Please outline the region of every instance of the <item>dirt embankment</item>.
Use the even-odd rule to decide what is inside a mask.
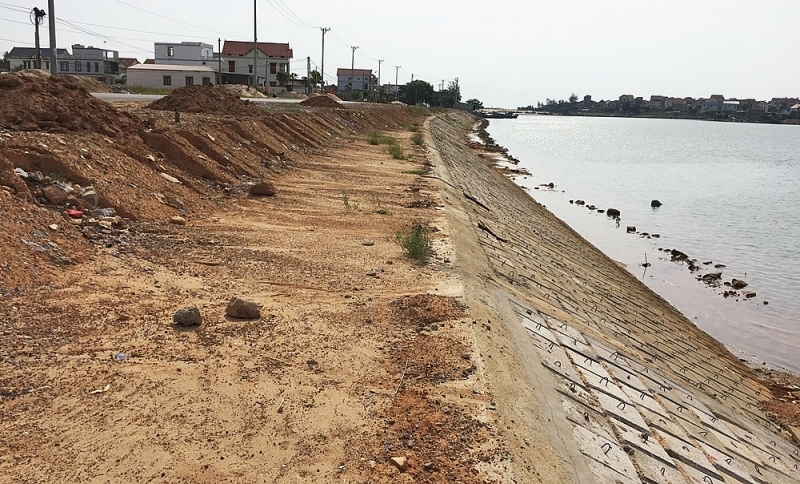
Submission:
[[[149,109],[172,111],[240,116],[259,116],[264,112],[251,102],[242,100],[225,90],[209,86],[191,86],[177,89],[167,96],[152,103]]]
[[[123,126],[94,127],[79,108],[92,101],[84,90],[41,85],[39,90],[72,89],[81,96],[61,98],[75,118],[39,126],[36,115],[25,123],[4,123],[0,132],[0,209],[4,214],[0,272],[0,475],[12,481],[85,482],[95,480],[221,482],[508,482],[511,468],[492,408],[491,384],[481,376],[481,357],[474,345],[468,309],[460,300],[445,223],[434,208],[442,203],[430,181],[417,175],[426,170],[427,152],[413,145],[404,125],[423,122],[404,107],[262,112],[245,115],[184,114],[177,125],[170,114],[135,104],[101,107]],[[437,250],[430,264],[422,266],[406,257],[393,235],[417,223],[426,226]],[[260,319],[238,320],[224,315],[229,298],[239,293],[262,303]],[[383,148],[365,143],[366,132],[377,128],[398,139],[406,159],[394,160]],[[186,328],[171,325],[174,312],[190,305],[203,314],[201,326]],[[271,181],[278,193],[268,198],[248,196],[248,188],[257,181]],[[0,103],[0,120],[19,112]]]

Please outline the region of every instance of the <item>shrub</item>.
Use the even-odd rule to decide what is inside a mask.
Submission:
[[[389,136],[383,135],[376,131],[373,130],[368,133],[367,138],[367,142],[371,145],[377,145],[381,144],[388,145],[392,145],[397,144],[397,140]]]
[[[419,126],[417,123],[413,123],[409,126],[409,130],[412,132],[418,132],[419,128]]]
[[[424,138],[421,132],[415,132],[415,133],[412,137],[412,143],[416,146],[420,146],[424,144]]]
[[[407,255],[421,263],[426,263],[433,253],[433,249],[431,241],[427,231],[421,224],[415,224],[409,232],[398,231],[395,238],[398,243],[404,250]]]
[[[397,144],[392,144],[387,147],[388,151],[394,159],[402,160],[406,158],[405,157],[403,150],[401,146]]]

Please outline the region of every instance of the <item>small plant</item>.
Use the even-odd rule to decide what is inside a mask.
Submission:
[[[407,255],[421,263],[426,263],[433,253],[433,249],[431,241],[427,231],[421,224],[415,224],[409,232],[402,231],[398,231],[395,237],[398,244],[403,248]]]
[[[397,140],[389,136],[383,135],[378,132],[374,130],[368,133],[367,138],[367,142],[371,145],[377,145],[381,144],[386,145],[392,145],[397,144]]]
[[[375,210],[375,212],[376,214],[387,215],[389,214],[389,211],[387,209],[383,208],[379,208]]]
[[[401,146],[397,144],[392,144],[387,147],[387,150],[391,155],[394,159],[401,160],[405,159],[405,155]]]
[[[346,191],[341,194],[342,201],[346,211],[348,212],[355,211],[359,211],[359,206],[358,202],[351,203],[349,195]]]
[[[420,146],[424,144],[424,138],[421,132],[415,132],[413,136],[412,137],[412,143],[416,146]]]
[[[412,123],[409,127],[409,129],[410,131],[415,133],[418,132],[419,128],[419,125],[416,123]]]

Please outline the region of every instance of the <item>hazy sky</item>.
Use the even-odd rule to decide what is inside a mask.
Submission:
[[[394,82],[396,64],[401,84],[410,80],[412,74],[437,86],[444,80],[460,79],[464,98],[477,97],[490,106],[516,107],[554,98],[591,94],[595,100],[617,98],[622,94],[706,97],[718,93],[730,97],[767,99],[776,96],[800,96],[800,62],[796,56],[800,45],[800,0],[593,0],[503,1],[406,0],[394,2],[354,0],[339,2],[324,1],[258,0],[259,41],[289,42],[294,50],[293,71],[305,76],[306,55],[318,66],[321,58],[321,26],[333,28],[326,36],[325,76],[334,75],[336,67],[350,67],[351,45],[357,45],[356,68],[378,69],[377,59],[383,59],[382,82]],[[118,50],[123,57],[151,58],[154,41],[202,41],[216,45],[217,38],[253,41],[253,1],[240,0],[193,0],[55,0],[56,17],[73,23],[58,23],[58,47],[81,43]],[[47,1],[0,0],[0,51],[9,50],[14,45],[33,45],[33,28],[24,10],[34,6],[46,9]]]

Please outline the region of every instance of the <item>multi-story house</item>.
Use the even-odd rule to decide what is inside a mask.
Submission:
[[[256,86],[278,87],[278,73],[290,73],[289,63],[293,57],[293,51],[288,43],[275,43],[259,42],[257,46],[255,64],[254,69],[254,46],[253,42],[231,41],[224,41],[222,53],[222,70],[223,82],[227,83],[252,85],[255,76]]]
[[[113,84],[119,73],[119,59],[118,52],[90,46],[86,47],[80,44],[74,44],[71,55],[67,49],[57,49],[56,56],[58,74],[87,76],[95,78],[107,84]],[[35,49],[27,47],[15,47],[9,52],[10,70],[35,68],[36,59]],[[42,69],[50,71],[50,48],[41,48]]]
[[[361,69],[339,68],[337,71],[337,89],[340,91],[372,91],[377,85],[377,79],[373,74],[371,69]]]
[[[35,48],[31,47],[14,47],[8,52],[9,69],[12,71],[24,69],[32,69],[36,68],[36,55]],[[50,57],[51,53],[49,48],[43,47],[40,52],[42,59],[42,64],[41,68],[50,71]],[[70,60],[71,56],[66,49],[57,49],[56,57],[62,62],[66,62]],[[61,65],[57,68],[59,73],[69,73],[68,65]],[[66,66],[66,70],[61,68]]]
[[[169,43],[160,42],[154,44],[155,58],[155,64],[181,65],[188,66],[203,66],[207,65],[216,71],[216,59],[212,45],[200,42],[191,42]]]

